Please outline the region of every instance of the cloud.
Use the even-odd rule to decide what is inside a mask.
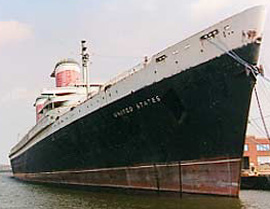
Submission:
[[[1,46],[12,43],[13,42],[19,42],[27,39],[31,37],[33,33],[32,30],[32,29],[29,25],[16,21],[0,21],[0,35],[1,33],[0,46]]]

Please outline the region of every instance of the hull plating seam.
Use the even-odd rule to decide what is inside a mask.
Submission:
[[[192,162],[187,164],[175,163],[165,165],[163,164],[150,165],[134,167],[126,167],[114,169],[103,169],[84,171],[56,172],[15,174],[15,177],[22,180],[37,182],[74,185],[93,186],[118,188],[160,191],[193,193],[227,195],[230,196],[237,196],[239,189],[239,180],[237,177],[240,171],[241,159],[227,159],[225,160],[215,160]]]

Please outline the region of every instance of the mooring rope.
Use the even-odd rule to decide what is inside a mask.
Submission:
[[[256,78],[256,75],[259,74],[257,67],[252,65],[246,61],[238,55],[232,50],[230,51],[227,49],[225,49],[221,46],[211,40],[207,39],[209,42],[225,53],[236,61],[242,65],[246,68],[249,69],[252,74],[253,74],[254,78]]]
[[[254,88],[256,99],[260,114],[264,128],[268,139],[270,140],[269,132],[268,131],[264,117],[260,102],[258,94],[256,87],[256,85]]]
[[[246,68],[249,69],[255,79],[256,77],[256,75],[260,74],[257,67],[249,63],[242,58],[238,55],[232,50],[225,49],[221,46],[209,39],[207,39],[209,42],[225,53],[236,61],[242,65]],[[257,90],[255,85],[254,90],[258,107],[260,114],[261,119],[264,127],[267,138],[270,140],[270,137],[269,132],[267,128],[263,113]],[[263,76],[262,76],[263,78],[269,82],[270,82],[270,79],[266,78]]]

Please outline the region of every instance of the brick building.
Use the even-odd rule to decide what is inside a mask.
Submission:
[[[252,174],[257,174],[255,175],[264,174],[270,174],[270,143],[269,139],[263,138],[257,138],[254,136],[247,136],[245,142],[244,150],[243,165],[243,169],[247,170]]]

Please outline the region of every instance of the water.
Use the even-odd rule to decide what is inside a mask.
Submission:
[[[87,191],[43,185],[31,184],[18,181],[11,177],[11,173],[0,173],[0,209],[66,209],[71,208],[80,209],[84,209],[88,208],[93,209],[170,209],[223,209],[270,209],[270,191],[259,191],[247,190],[241,191],[240,197],[239,199],[235,198],[219,197],[200,195],[185,195],[181,198],[177,196],[171,197],[146,194],[130,194],[111,192],[100,192]]]

